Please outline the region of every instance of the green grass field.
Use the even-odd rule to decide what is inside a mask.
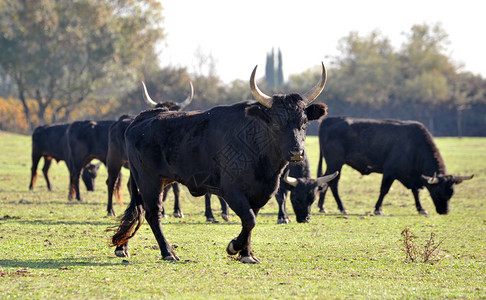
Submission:
[[[262,263],[258,265],[244,265],[225,253],[226,246],[240,231],[240,221],[233,213],[230,222],[222,222],[216,197],[213,202],[220,224],[205,223],[203,198],[194,198],[182,188],[182,209],[186,218],[178,219],[171,216],[164,220],[163,228],[168,241],[175,246],[181,262],[173,263],[162,261],[154,238],[146,222],[130,242],[131,259],[116,258],[109,244],[110,234],[105,230],[118,224],[116,217],[106,217],[106,168],[101,167],[96,183],[96,191],[88,193],[83,184],[81,190],[85,201],[81,203],[67,201],[68,173],[64,162],[51,166],[50,174],[54,192],[48,192],[39,166],[39,177],[35,191],[29,191],[31,138],[24,136],[0,133],[0,298],[41,299],[56,298],[95,299],[142,299],[248,298],[255,299],[288,298],[293,299],[422,298],[486,299],[486,138],[437,138],[437,143],[450,173],[457,175],[475,174],[474,179],[456,186],[456,192],[451,201],[451,214],[444,216],[438,215],[426,190],[422,190],[422,204],[430,213],[429,217],[416,214],[412,193],[396,181],[384,202],[385,216],[371,216],[378,194],[381,175],[362,176],[348,167],[343,168],[339,191],[350,215],[340,215],[330,192],[326,200],[327,214],[318,213],[315,203],[311,223],[298,225],[289,204],[292,224],[277,225],[277,206],[274,198],[261,210],[252,237],[253,250]],[[401,233],[407,226],[416,235],[415,244],[421,248],[433,232],[436,241],[442,241],[438,253],[442,259],[433,263],[406,261]],[[317,137],[307,137],[307,149],[315,175],[319,151]],[[129,202],[125,175],[123,184],[124,202]],[[173,198],[169,194],[166,211],[172,212]],[[117,203],[114,210],[120,215],[124,210]]]

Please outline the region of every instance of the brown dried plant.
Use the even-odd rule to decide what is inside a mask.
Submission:
[[[403,238],[404,247],[403,249],[406,255],[406,260],[413,262],[434,263],[439,261],[443,258],[440,247],[443,241],[437,243],[435,240],[436,234],[432,232],[429,238],[425,244],[422,249],[413,241],[419,237],[415,235],[411,232],[410,227],[406,227],[401,234]]]

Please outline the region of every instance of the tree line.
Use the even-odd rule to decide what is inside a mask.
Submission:
[[[189,92],[189,79],[193,82],[196,93],[193,101],[187,109],[204,109],[220,104],[228,104],[251,98],[247,78],[226,84],[218,77],[213,57],[198,53],[199,65],[197,72],[189,72],[187,68],[171,67],[161,68],[157,63],[157,44],[164,40],[162,5],[154,0],[134,1],[54,0],[14,1],[0,0],[0,129],[30,133],[35,126],[47,123],[66,122],[82,119],[115,119],[122,114],[129,113],[136,114],[148,107],[142,102],[140,81],[144,79],[153,99],[181,101]],[[328,71],[328,81],[325,91],[318,100],[329,104],[329,115],[347,115],[357,117],[407,119],[421,121],[437,136],[486,136],[486,82],[481,76],[465,71],[447,55],[448,36],[439,24],[419,24],[412,27],[400,49],[394,49],[389,39],[376,31],[364,36],[355,31],[340,40],[338,48],[340,54],[325,61]],[[265,74],[259,85],[268,92],[305,92],[313,86],[320,76],[320,70],[318,65],[299,74],[291,74],[285,82],[283,76],[285,64],[281,51],[272,49],[267,55]],[[310,134],[317,134],[315,124],[308,129]]]

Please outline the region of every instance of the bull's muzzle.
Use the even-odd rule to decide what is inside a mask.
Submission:
[[[292,162],[296,162],[301,161],[304,159],[304,150],[296,150],[292,151],[289,151],[289,155],[290,159],[288,159]]]

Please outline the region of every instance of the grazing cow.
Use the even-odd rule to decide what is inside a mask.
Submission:
[[[112,244],[116,246],[115,255],[122,257],[129,256],[127,242],[136,232],[142,223],[144,215],[152,230],[160,248],[163,260],[180,260],[163,235],[161,224],[162,204],[160,194],[165,186],[175,181],[185,184],[193,196],[200,196],[210,193],[223,197],[242,222],[242,229],[240,234],[227,245],[227,254],[240,256],[239,260],[244,263],[260,263],[251,250],[251,233],[256,224],[256,217],[260,209],[268,202],[278,189],[281,173],[290,161],[299,161],[303,159],[306,127],[308,122],[319,118],[326,114],[326,104],[311,104],[321,92],[326,82],[326,71],[323,64],[322,76],[317,85],[303,96],[295,94],[267,96],[258,89],[255,80],[256,66],[250,78],[251,92],[257,101],[247,101],[227,106],[217,106],[204,112],[173,112],[165,113],[149,112],[141,113],[129,126],[126,131],[126,144],[130,167],[131,201],[123,216],[120,224],[112,238]]]
[[[66,129],[68,128],[69,124],[55,124],[53,125],[48,125],[38,126],[34,131],[32,137],[32,157],[31,178],[29,187],[30,191],[34,189],[37,179],[37,167],[39,162],[42,157],[44,158],[43,174],[49,191],[52,191],[52,187],[48,175],[48,171],[54,158],[57,162],[66,161],[67,155]],[[96,178],[99,165],[90,164],[82,171],[82,178],[88,191],[94,191],[94,179]]]
[[[394,180],[398,180],[407,188],[412,190],[417,211],[421,214],[428,214],[421,204],[419,198],[419,190],[425,186],[429,191],[438,214],[447,214],[449,210],[449,201],[454,191],[454,185],[474,176],[459,176],[447,175],[445,164],[435,144],[431,135],[421,123],[412,121],[361,119],[346,117],[329,117],[322,121],[319,129],[320,157],[318,169],[318,174],[322,174],[322,156],[327,164],[326,175],[341,170],[343,164],[347,164],[364,175],[374,172],[383,174],[379,196],[374,213],[382,216],[382,203]],[[339,209],[343,213],[347,213],[338,194],[338,185],[340,174],[336,179],[329,184]],[[319,208],[325,212],[324,199],[326,191],[325,189],[319,200]]]
[[[123,115],[113,124],[111,126],[109,130],[109,135],[107,159],[108,179],[107,178],[108,196],[108,202],[107,207],[108,215],[115,216],[115,213],[113,207],[113,194],[115,193],[117,199],[121,202],[119,192],[115,188],[121,179],[119,176],[122,167],[128,163],[125,147],[125,131],[128,126],[136,116]],[[147,104],[155,109],[159,109],[163,111],[177,111],[181,110],[190,104],[193,98],[194,92],[192,82],[190,82],[190,95],[182,102],[166,101],[157,103],[150,97],[146,88],[145,83],[142,82],[143,86],[143,97]],[[181,209],[180,211],[179,196],[180,193],[178,183],[172,184],[175,199],[174,206],[174,216],[182,218],[183,216]],[[164,193],[164,202],[166,195],[168,193]],[[166,187],[167,191],[171,187]]]
[[[95,189],[95,178],[97,177],[97,173],[102,162],[98,162],[100,163],[94,164],[90,163],[84,167],[81,173],[81,177],[86,186],[87,190],[90,191],[94,191]]]
[[[333,174],[315,179],[311,179],[311,173],[310,166],[307,155],[304,155],[304,159],[300,162],[290,163],[285,169],[280,179],[280,186],[275,196],[279,206],[278,219],[277,224],[285,224],[290,222],[290,220],[286,210],[286,202],[287,194],[290,190],[290,200],[296,216],[297,222],[302,223],[310,222],[311,207],[316,197],[317,192],[327,187],[327,182],[333,179],[338,175],[337,171]]]
[[[67,162],[70,173],[70,182],[68,199],[72,200],[75,194],[77,200],[81,202],[81,198],[79,190],[79,179],[81,174],[81,170],[93,159],[97,159],[106,165],[106,158],[108,147],[108,133],[110,125],[114,123],[114,121],[95,121],[88,120],[84,121],[77,121],[70,124],[66,131],[66,135],[68,152],[68,157]]]

